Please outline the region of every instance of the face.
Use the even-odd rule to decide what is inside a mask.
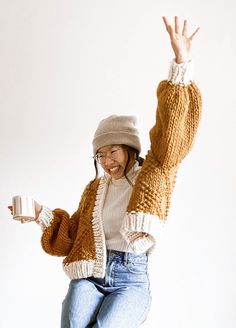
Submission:
[[[100,164],[106,173],[108,173],[112,178],[116,180],[121,178],[124,177],[124,172],[128,159],[128,150],[120,145],[109,145],[100,148],[97,153],[97,157]],[[131,160],[128,166],[127,171],[131,168],[134,163],[135,160]]]

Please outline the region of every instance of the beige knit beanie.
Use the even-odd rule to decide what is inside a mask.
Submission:
[[[93,142],[93,151],[94,155],[96,154],[98,149],[104,146],[115,144],[123,144],[132,147],[140,152],[141,148],[138,131],[136,127],[136,116],[127,116],[123,115],[121,116],[115,115],[111,115],[105,119],[100,122],[94,135]]]

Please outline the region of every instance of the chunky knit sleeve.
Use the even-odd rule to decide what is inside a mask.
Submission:
[[[158,105],[155,124],[150,132],[151,147],[146,157],[136,181],[133,189],[121,230],[122,234],[130,244],[136,252],[144,251],[143,245],[146,237],[153,242],[149,252],[153,250],[162,230],[163,225],[167,218],[170,205],[171,195],[175,184],[177,171],[180,163],[184,158],[192,147],[199,123],[201,111],[201,95],[196,85],[192,82],[187,85],[180,84],[173,84],[172,82],[162,81],[159,85],[157,91],[158,101]]]
[[[83,212],[85,206],[85,202],[86,198],[89,193],[90,183],[85,189],[81,198],[79,206],[76,212],[70,217],[68,213],[63,210],[58,208],[52,211],[53,215],[51,221],[47,225],[43,227],[43,233],[41,239],[41,243],[43,248],[48,254],[58,256],[67,256],[71,250],[75,239],[77,235],[78,228],[80,217]]]
[[[173,84],[167,81],[162,81],[159,85],[157,90],[158,106],[155,125],[153,127],[150,132],[151,150],[158,163],[158,165],[164,168],[170,168],[178,165],[188,153],[192,146],[199,123],[201,111],[201,95],[195,83],[192,83],[188,85]]]
[[[51,255],[62,256],[67,256],[71,249],[75,238],[79,219],[79,209],[74,213],[71,218],[67,212],[59,208],[52,211],[53,214],[53,218],[51,222],[49,227],[45,228],[42,235],[41,242],[44,251]]]

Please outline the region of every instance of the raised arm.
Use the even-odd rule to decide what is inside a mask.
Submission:
[[[151,147],[152,153],[159,165],[165,168],[170,168],[179,164],[192,147],[193,143],[199,123],[201,112],[201,95],[196,85],[192,80],[192,64],[191,51],[193,39],[199,28],[189,37],[187,35],[187,20],[184,21],[182,31],[180,28],[178,17],[175,17],[174,28],[169,24],[167,18],[163,17],[165,25],[170,37],[171,45],[175,55],[175,59],[171,66],[168,81],[162,81],[157,89],[158,105],[155,124],[150,132]]]

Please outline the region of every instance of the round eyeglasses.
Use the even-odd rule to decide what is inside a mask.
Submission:
[[[112,149],[110,151],[106,152],[98,152],[93,158],[100,164],[104,164],[106,160],[106,158],[108,158],[112,160],[117,160],[119,155],[119,151],[123,148],[120,146],[114,146],[116,147],[112,147]]]

